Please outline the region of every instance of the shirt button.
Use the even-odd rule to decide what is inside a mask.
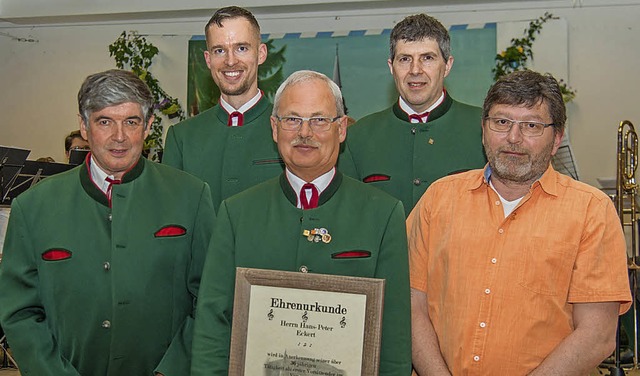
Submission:
[[[308,271],[308,267],[304,265],[302,265],[301,267],[300,265],[299,271],[303,273],[307,273]]]
[[[497,263],[497,259],[496,258],[492,258],[491,261],[491,263],[496,264]]]
[[[500,205],[500,201],[498,200],[499,201],[495,201],[495,205],[499,206]]]
[[[109,329],[111,325],[110,321],[108,320],[104,320],[101,325],[103,327],[101,328]]]
[[[490,294],[491,292],[491,290],[487,288],[487,289],[484,290],[485,294]]]
[[[485,328],[486,327],[486,323],[484,322],[482,322],[478,325],[482,328]]]
[[[504,233],[504,231],[501,227],[498,231],[500,234]]]
[[[476,356],[473,357],[473,360],[477,362],[480,360],[480,357],[476,355]]]
[[[417,178],[413,180],[413,184],[417,186],[419,186],[421,184],[421,180]]]
[[[103,266],[106,271],[110,270],[110,263],[108,262],[104,262]]]

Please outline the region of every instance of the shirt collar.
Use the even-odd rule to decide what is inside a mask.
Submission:
[[[261,90],[258,90],[258,93],[251,99],[243,105],[240,108],[236,109],[227,102],[220,96],[219,102],[221,107],[225,109],[229,114],[233,112],[239,112],[243,114],[257,103],[261,98],[263,94]]]
[[[321,194],[329,185],[333,179],[335,175],[336,171],[335,167],[327,172],[310,182],[315,185],[318,190],[318,194]],[[287,167],[286,169],[286,176],[291,186],[296,193],[296,197],[300,197],[300,192],[303,185],[307,183],[307,182],[293,174]],[[300,203],[298,201],[298,207],[300,207]]]
[[[430,112],[437,107],[443,102],[445,97],[445,94],[444,89],[441,95],[437,101],[431,106],[428,109],[421,113],[419,113],[412,109],[406,101],[400,96],[399,99],[399,105],[401,109],[409,115],[416,114],[421,115]]]
[[[531,192],[536,186],[540,186],[543,191],[550,195],[556,196],[558,195],[557,180],[557,174],[550,163],[547,169],[540,178],[533,183],[530,189]],[[487,163],[484,170],[483,176],[483,180],[476,185],[474,185],[473,189],[478,188],[482,183],[489,184],[492,172],[491,166]]]
[[[94,183],[102,192],[106,194],[108,188],[110,183],[106,181],[107,178],[114,179],[114,175],[109,175],[97,165],[92,155],[90,161],[90,166],[91,178]]]

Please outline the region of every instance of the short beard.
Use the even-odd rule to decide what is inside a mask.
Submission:
[[[245,80],[240,86],[234,89],[228,88],[230,87],[220,86],[219,88],[222,94],[229,96],[238,96],[244,94],[250,89],[251,85],[250,81],[249,80]]]
[[[529,160],[524,163],[520,163],[515,159],[501,154],[501,151],[507,150],[511,151],[524,152],[514,147],[501,148],[497,151],[491,150],[485,144],[485,149],[488,161],[492,171],[492,175],[502,181],[507,181],[522,184],[526,183],[531,184],[538,179],[547,169],[552,158],[551,152],[553,149],[553,140],[539,153],[535,155],[527,154]]]

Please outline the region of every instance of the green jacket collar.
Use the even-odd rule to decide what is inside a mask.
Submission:
[[[433,110],[430,113],[427,119],[427,124],[441,117],[447,113],[453,103],[453,100],[447,91],[445,89],[445,97],[442,103]],[[408,123],[410,122],[408,114],[400,108],[398,100],[396,101],[392,108],[394,115],[398,118]]]
[[[82,164],[79,172],[81,184],[86,193],[95,200],[104,206],[109,207],[109,202],[107,197],[94,183],[91,177],[90,167],[89,166],[91,154],[89,153],[83,164]],[[125,184],[134,180],[141,175],[147,162],[145,158],[141,157],[140,158],[137,163],[128,171],[123,175],[122,184]]]
[[[252,122],[262,115],[269,107],[270,103],[267,97],[263,93],[263,95],[257,103],[243,114],[244,120],[244,124],[246,125]],[[223,124],[227,124],[228,119],[229,115],[225,109],[219,105],[214,106],[215,115],[219,120]]]
[[[321,206],[325,203],[336,193],[342,182],[343,178],[343,174],[337,170],[332,180],[327,188],[321,193],[319,197],[318,206]],[[291,186],[284,171],[280,176],[279,182],[282,190],[284,194],[288,201],[290,201],[292,205],[297,206],[298,198],[295,191]]]

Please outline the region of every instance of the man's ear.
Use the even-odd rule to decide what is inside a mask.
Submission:
[[[259,65],[265,62],[266,60],[268,51],[266,44],[262,43],[259,45],[258,52],[258,63]]]
[[[453,56],[449,56],[449,57],[445,64],[445,70],[444,77],[447,77],[449,74],[452,68],[454,62],[454,58]]]
[[[87,128],[88,128],[80,114],[77,114],[78,117],[80,132],[83,138],[88,141],[88,133]]]
[[[272,129],[272,137],[274,142],[277,143],[278,128],[277,127],[277,121],[276,117],[272,116],[270,117],[270,121]]]
[[[338,125],[339,139],[340,143],[344,142],[346,138],[348,125],[348,117],[345,115],[338,120]]]
[[[154,114],[153,116],[152,114],[146,125],[144,133],[144,139],[146,139],[150,132],[152,124],[155,118]]]

